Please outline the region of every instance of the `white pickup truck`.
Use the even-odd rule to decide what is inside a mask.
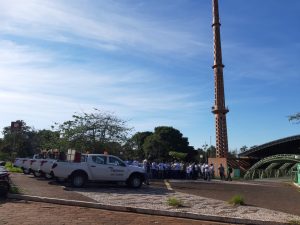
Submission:
[[[140,167],[127,165],[126,163],[119,158],[115,156],[102,154],[82,154],[80,162],[62,162],[58,161],[53,163],[51,172],[53,176],[59,179],[67,179],[71,181],[72,186],[77,187],[83,187],[88,181],[121,182],[126,182],[127,185],[134,188],[139,188],[145,180],[146,178],[144,169]]]
[[[40,165],[38,171],[43,176],[47,179],[51,179],[54,177],[50,174],[51,172],[53,163],[54,163],[58,160],[54,159],[46,158],[48,159],[42,159],[40,163]]]
[[[22,169],[24,174],[30,174],[32,172],[31,167],[34,162],[40,158],[41,157],[37,154],[36,154],[31,158],[16,158],[13,164],[16,167],[18,167]]]

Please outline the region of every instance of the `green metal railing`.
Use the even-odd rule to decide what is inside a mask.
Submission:
[[[277,154],[279,155],[274,155],[263,159],[256,163],[248,170],[244,176],[244,179],[266,178],[274,177],[287,176],[292,173],[293,170],[296,169],[297,163],[300,163],[300,155],[288,154]],[[274,169],[274,168],[279,166],[281,164],[283,165],[278,168],[280,169]],[[266,168],[261,168],[266,165]],[[291,166],[290,170],[288,167]]]

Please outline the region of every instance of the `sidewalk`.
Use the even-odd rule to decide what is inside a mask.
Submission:
[[[300,221],[300,217],[276,211],[260,208],[248,206],[232,206],[223,201],[211,199],[183,193],[171,191],[166,189],[152,186],[144,186],[140,189],[136,190],[124,187],[108,186],[102,185],[92,186],[86,189],[65,188],[56,184],[50,185],[47,181],[37,179],[32,177],[19,174],[14,174],[12,177],[13,182],[24,190],[24,194],[32,196],[11,196],[14,198],[25,199],[35,201],[40,201],[71,205],[113,210],[128,212],[135,212],[153,215],[162,215],[203,220],[217,221],[230,223],[251,224],[289,224],[288,222],[292,220],[296,221]],[[178,208],[171,207],[166,204],[168,197],[175,197],[183,202],[184,207]],[[34,195],[39,197],[32,197]]]
[[[112,211],[110,210],[105,210],[82,207],[35,202],[20,200],[8,200],[8,201],[0,203],[0,224],[3,225],[73,225],[130,225],[134,224],[141,225],[167,225],[165,224],[180,225],[229,225],[227,224],[221,224],[218,222],[210,222],[162,216],[157,216],[133,213]]]

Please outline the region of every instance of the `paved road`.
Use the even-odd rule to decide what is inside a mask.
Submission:
[[[175,218],[116,212],[96,209],[88,209],[77,207],[53,205],[42,203],[7,202],[0,205],[0,225],[5,224],[17,224],[13,221],[19,218],[18,224],[31,224],[28,220],[37,224],[45,224],[39,218],[49,219],[46,224],[78,224],[77,221],[82,222],[82,218],[88,218],[88,224],[130,224],[132,223],[143,224],[222,224],[216,223]],[[275,209],[286,212],[299,215],[299,211],[298,206],[300,202],[298,189],[287,184],[279,183],[262,183],[252,182],[246,185],[241,182],[221,182],[185,181],[170,181],[171,187],[178,191],[221,200],[227,200],[235,194],[241,194],[245,196],[246,202],[248,204],[271,209]],[[20,174],[12,174],[13,180],[23,191],[26,194],[49,197],[88,201],[94,201],[71,190],[73,188],[65,188],[64,184],[60,184],[42,179],[38,179],[31,176],[27,176]],[[163,181],[153,181],[150,187],[153,188],[167,191],[167,188]],[[127,187],[119,187],[121,191]],[[95,215],[86,213],[92,211]],[[52,217],[53,215],[63,215],[59,216]],[[285,209],[281,207],[287,205]],[[107,188],[113,188],[108,186]]]
[[[0,201],[0,225],[9,224],[33,224],[37,225],[60,224],[110,224],[144,224],[148,225],[152,224],[195,225],[218,225],[228,225],[228,223],[212,222],[161,216],[157,216],[122,212],[118,212],[106,210],[86,208],[71,206],[66,206],[53,204],[33,202],[19,201],[9,200],[8,202]],[[85,201],[95,201],[91,199],[74,192],[63,186],[52,181],[48,181],[43,179],[37,179],[30,175],[16,174],[12,174],[12,179],[14,183],[20,187],[21,191],[25,194],[48,197]]]
[[[300,189],[290,184],[282,182],[260,182],[254,181],[245,183],[236,181],[230,182],[221,181],[205,182],[201,180],[194,181],[180,180],[178,182],[170,180],[170,184],[173,189],[180,192],[226,201],[236,194],[242,195],[245,199],[245,203],[248,205],[270,209],[284,212],[296,215],[300,215]],[[68,191],[68,188],[64,188],[64,184],[60,185],[55,182],[46,180],[41,178],[36,178],[31,175],[27,176],[22,174],[12,174],[12,177],[15,183],[20,186],[26,194],[49,197],[95,202],[94,200],[71,191]],[[150,183],[152,187],[158,186],[165,189],[167,188],[165,184],[162,180],[157,180]]]
[[[227,201],[234,195],[239,194],[243,196],[247,205],[265,208],[275,210],[292,214],[296,215],[300,215],[300,189],[289,183],[281,182],[259,181],[261,182],[256,181],[244,183],[245,182],[220,182],[222,181],[208,182],[198,181],[194,182],[185,181],[183,182],[169,181],[172,188],[177,191],[220,200]],[[155,185],[162,186],[165,185],[160,182],[156,182]]]
[[[14,184],[18,186],[21,192],[28,195],[54,198],[58,198],[72,200],[95,202],[94,200],[79,194],[75,192],[69,191],[65,188],[63,184],[58,183],[52,180],[46,180],[43,178],[37,178],[32,175],[26,175],[18,173],[13,173],[12,175],[11,173],[11,178]]]
[[[11,200],[6,202],[0,201],[0,225],[15,225],[13,224],[23,225],[83,225],[125,225],[137,224],[150,225],[168,224],[177,225],[226,225],[223,223],[219,223],[201,221],[195,220],[161,216],[146,215],[142,214],[118,212],[106,210],[95,209],[71,206],[67,206],[36,202],[16,201]]]

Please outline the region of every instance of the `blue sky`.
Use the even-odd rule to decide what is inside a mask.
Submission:
[[[215,144],[214,117],[210,110],[214,99],[214,85],[212,65],[213,57],[211,0],[101,0],[97,1],[87,0],[25,0],[2,0],[0,4],[0,127],[9,126],[11,121],[21,119],[37,129],[49,129],[54,122],[62,122],[69,119],[74,112],[90,112],[94,107],[111,112],[124,119],[137,131],[153,131],[154,127],[162,125],[171,126],[181,131],[189,140],[190,144],[197,148],[205,144]],[[300,81],[299,65],[300,53],[300,1],[296,0],[253,0],[249,1],[233,0],[219,0],[220,7],[221,27],[226,103],[231,111],[227,115],[229,146],[231,150],[238,149],[244,145],[249,146],[258,145],[276,139],[299,134],[300,126],[289,122],[287,116],[300,111],[299,91]]]

